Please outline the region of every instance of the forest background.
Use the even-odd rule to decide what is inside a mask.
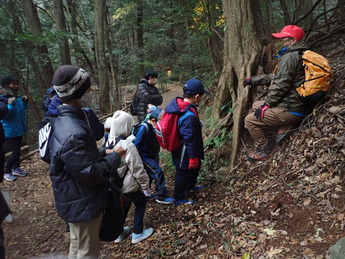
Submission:
[[[248,97],[253,94],[238,87],[244,78],[262,71],[267,72],[272,66],[272,54],[276,51],[270,43],[269,33],[279,31],[285,24],[298,24],[306,31],[306,41],[313,47],[331,35],[344,32],[344,0],[312,0],[292,1],[276,0],[238,1],[205,0],[177,1],[119,0],[115,1],[103,0],[92,1],[60,0],[1,0],[0,15],[1,32],[0,51],[0,76],[11,74],[20,79],[23,95],[28,95],[31,101],[29,113],[29,129],[27,140],[30,144],[35,141],[37,132],[36,126],[42,117],[41,101],[46,90],[50,87],[54,70],[62,64],[71,64],[79,66],[90,72],[97,94],[93,107],[101,115],[124,107],[129,103],[122,90],[122,86],[130,84],[135,86],[147,69],[156,69],[160,74],[161,87],[168,82],[177,81],[182,82],[193,77],[200,78],[213,93],[207,103],[216,119],[225,117],[226,124],[233,120],[233,124],[225,141],[232,139],[233,152],[229,162],[233,165],[238,151],[244,111],[248,106]],[[218,131],[214,134],[218,136],[223,134]],[[215,128],[221,128],[217,122]],[[237,111],[233,114],[235,106]]]
[[[147,220],[156,230],[152,240],[140,246],[130,246],[128,241],[119,246],[108,243],[103,250],[103,258],[155,258],[159,257],[238,258],[250,255],[254,258],[324,258],[329,247],[345,236],[345,209],[344,204],[345,186],[343,174],[345,147],[345,115],[329,112],[344,109],[345,31],[345,0],[187,0],[82,0],[0,0],[0,77],[11,74],[20,79],[21,94],[30,96],[28,144],[37,148],[37,125],[43,115],[41,104],[45,91],[50,87],[54,70],[62,64],[73,64],[84,68],[91,74],[94,97],[92,107],[100,117],[127,107],[138,83],[146,70],[155,69],[160,73],[159,86],[163,93],[172,85],[182,86],[184,81],[194,77],[200,78],[212,93],[200,107],[204,124],[206,155],[199,180],[206,185],[206,190],[194,197],[195,205],[188,207],[158,207],[153,203],[148,204]],[[333,84],[330,94],[318,109],[316,114],[308,117],[285,143],[266,161],[255,163],[248,162],[244,155],[251,143],[243,126],[243,118],[253,100],[263,97],[268,88],[242,88],[242,80],[255,74],[271,72],[274,62],[272,58],[276,50],[271,42],[270,33],[279,31],[286,24],[296,24],[306,31],[305,40],[310,47],[329,59],[335,73]],[[14,183],[2,183],[2,190],[11,191],[15,222],[5,225],[5,232],[10,258],[24,258],[58,252],[66,255],[68,248],[68,235],[64,231],[64,223],[56,215],[48,173],[48,165],[41,161],[37,155],[23,161],[24,169],[30,172],[29,178],[19,179]],[[169,189],[173,184],[173,170],[164,163]],[[163,161],[168,161],[169,154],[162,152]]]

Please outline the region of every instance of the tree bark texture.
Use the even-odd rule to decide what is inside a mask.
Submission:
[[[232,150],[230,164],[233,168],[240,145],[240,136],[243,129],[243,120],[244,112],[248,105],[248,96],[249,88],[243,88],[242,83],[244,79],[256,73],[259,63],[259,58],[262,48],[259,39],[263,38],[263,33],[260,9],[258,1],[242,0],[235,0],[231,1],[223,0],[223,7],[226,26],[225,34],[224,38],[225,42],[224,49],[224,64],[219,83],[219,89],[213,110],[217,112],[216,116],[220,116],[222,106],[231,101],[234,109],[234,113],[233,118],[234,122],[233,133]]]
[[[35,36],[39,36],[42,37],[43,35],[41,27],[41,24],[38,15],[37,10],[32,0],[21,0],[21,4],[23,8],[27,21],[32,32]],[[46,89],[50,87],[51,85],[51,81],[53,77],[53,70],[51,62],[49,55],[47,46],[43,44],[42,44],[36,48],[38,49],[40,55],[39,58],[39,63],[43,64],[42,70],[41,68],[40,70],[43,75],[44,75],[45,87]]]
[[[97,66],[98,77],[99,97],[100,112],[105,113],[110,111],[109,92],[110,88],[109,85],[109,81],[105,50],[105,30],[106,8],[106,0],[95,0],[95,51]]]
[[[137,0],[137,37],[138,51],[138,55],[140,64],[139,68],[141,76],[141,78],[143,77],[145,73],[144,61],[144,41],[143,37],[144,33],[143,24],[143,11],[144,5],[143,0]]]
[[[61,31],[67,34],[66,20],[65,15],[63,9],[63,5],[62,0],[55,0],[53,1],[54,7],[54,13],[57,30]],[[68,38],[64,36],[59,42],[60,51],[61,59],[61,64],[71,64],[71,59]]]

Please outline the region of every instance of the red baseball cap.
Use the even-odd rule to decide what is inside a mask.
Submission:
[[[289,37],[293,38],[297,40],[301,40],[304,36],[304,31],[299,27],[295,25],[288,25],[284,27],[279,33],[275,33],[271,34],[273,37],[278,38],[282,38]]]

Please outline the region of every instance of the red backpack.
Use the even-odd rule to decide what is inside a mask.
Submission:
[[[156,123],[155,134],[156,132],[156,137],[161,147],[169,151],[173,151],[177,149],[181,146],[181,141],[179,131],[179,126],[183,119],[190,115],[193,115],[197,117],[196,111],[193,109],[189,109],[181,115],[180,113],[167,113],[164,111],[162,116],[160,120]]]

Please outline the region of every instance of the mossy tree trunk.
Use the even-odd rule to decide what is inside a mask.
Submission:
[[[223,0],[223,8],[226,26],[224,41],[224,64],[219,83],[217,97],[214,104],[214,115],[220,117],[223,115],[222,108],[225,104],[231,102],[234,109],[233,119],[234,123],[233,129],[232,150],[230,158],[231,167],[233,168],[240,145],[240,138],[243,128],[243,118],[245,109],[248,107],[248,88],[243,88],[242,83],[245,78],[255,74],[259,64],[259,58],[262,51],[262,47],[260,41],[263,37],[263,28],[259,3],[258,1],[242,0],[235,0],[231,1]]]

